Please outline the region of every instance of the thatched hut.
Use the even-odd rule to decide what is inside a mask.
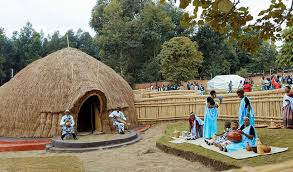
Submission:
[[[53,53],[30,64],[22,70],[12,79],[0,88],[0,136],[13,137],[51,137],[56,135],[60,135],[59,123],[65,109],[69,109],[75,119],[77,132],[99,131],[108,133],[113,131],[112,124],[108,117],[109,112],[119,106],[129,119],[134,127],[137,123],[137,118],[135,114],[134,99],[133,93],[131,88],[125,80],[112,69],[94,58],[74,48],[66,48]]]

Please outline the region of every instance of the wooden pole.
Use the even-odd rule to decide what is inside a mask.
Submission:
[[[68,35],[68,31],[66,35],[67,39],[67,44],[69,48],[69,42]]]

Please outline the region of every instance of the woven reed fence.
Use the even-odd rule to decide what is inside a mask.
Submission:
[[[188,90],[180,94],[176,92],[171,93],[166,91],[166,95],[161,95],[164,93],[157,93],[161,96],[154,96],[148,93],[142,93],[138,96],[136,96],[135,106],[138,119],[139,123],[152,123],[160,121],[164,121],[177,120],[187,119],[190,112],[194,112],[203,119],[204,113],[205,103],[207,96],[202,96],[194,94],[190,94]],[[282,113],[281,111],[283,94],[281,90],[275,90],[273,91],[264,91],[248,93],[246,94],[251,100],[252,104],[255,114],[255,119],[256,123],[268,123],[272,121],[275,122],[282,122]],[[240,100],[235,93],[233,94],[222,94],[223,101],[219,108],[219,120],[234,119],[238,119],[238,115]],[[150,98],[143,98],[148,97]]]

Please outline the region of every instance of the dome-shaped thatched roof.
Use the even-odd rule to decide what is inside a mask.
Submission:
[[[51,54],[32,63],[22,70],[13,78],[7,83],[0,88],[0,110],[0,136],[12,136],[37,137],[42,134],[36,134],[36,132],[42,132],[39,126],[45,121],[44,127],[50,128],[47,123],[51,123],[52,127],[55,127],[56,120],[60,118],[60,114],[66,109],[70,109],[73,113],[77,113],[80,105],[86,96],[90,94],[95,93],[102,95],[106,101],[105,106],[106,111],[117,107],[126,108],[132,121],[136,121],[134,106],[134,101],[132,89],[124,79],[109,67],[92,57],[74,48],[66,48]],[[50,117],[47,115],[40,117],[42,113],[46,113],[57,114],[58,118]],[[51,133],[47,136],[55,135]]]

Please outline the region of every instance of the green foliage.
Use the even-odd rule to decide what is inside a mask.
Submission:
[[[240,68],[240,70],[236,72],[236,74],[244,78],[248,77],[249,73],[248,75],[248,70],[244,68]]]
[[[200,71],[200,76],[209,76],[212,74],[213,76],[221,74],[224,74],[235,73],[237,69],[238,64],[239,66],[238,60],[233,49],[230,45],[225,42],[225,37],[215,32],[209,27],[201,27],[196,34],[193,39],[197,42],[199,46],[199,50],[202,52],[204,57],[203,62],[203,66],[200,68],[199,73]]]
[[[50,34],[45,38],[43,33],[39,33],[34,30],[31,23],[27,23],[19,32],[14,31],[12,38],[8,38],[5,36],[4,29],[0,29],[0,85],[1,85],[10,79],[10,73],[12,68],[15,74],[27,65],[32,62],[53,52],[61,49],[67,47],[67,34],[70,43],[70,47],[78,48],[92,56],[98,58],[98,49],[94,42],[94,39],[90,36],[88,32],[84,32],[79,29],[76,33],[72,30],[68,30],[68,32],[64,35],[60,35],[58,31],[54,32],[52,36]]]
[[[138,82],[143,82],[153,80],[161,80],[160,74],[160,66],[155,64],[155,58],[161,50],[161,46],[165,41],[170,39],[175,36],[182,35],[188,35],[190,32],[179,24],[183,16],[183,11],[170,4],[165,4],[161,5],[148,0],[135,1],[127,0],[113,0],[109,2],[98,2],[92,12],[91,26],[97,31],[96,41],[100,51],[99,56],[103,62],[111,67],[131,83]],[[150,70],[153,66],[155,70]]]
[[[275,61],[277,52],[275,47],[269,43],[261,40],[267,34],[261,35],[263,31],[254,27],[247,27],[247,22],[252,19],[247,8],[243,7],[233,6],[226,0],[209,1],[205,0],[182,1],[180,6],[184,8],[192,2],[195,7],[194,12],[196,15],[190,16],[181,9],[174,6],[174,0],[170,3],[166,1],[155,2],[151,0],[99,0],[92,10],[90,25],[96,32],[96,36],[93,39],[88,32],[68,30],[66,34],[62,35],[57,31],[50,35],[46,35],[36,32],[29,22],[19,31],[14,33],[12,38],[7,38],[3,29],[0,29],[0,85],[10,79],[10,69],[14,69],[14,73],[16,73],[30,63],[35,60],[48,54],[61,49],[67,47],[67,36],[68,36],[70,47],[77,48],[102,61],[111,67],[122,76],[131,84],[141,82],[158,81],[170,78],[166,73],[162,75],[162,67],[159,63],[158,54],[161,52],[163,43],[175,37],[190,37],[193,41],[197,42],[199,51],[203,53],[203,61],[201,66],[196,66],[195,73],[189,76],[190,71],[186,72],[180,65],[178,71],[174,69],[172,72],[183,79],[197,77],[208,77],[212,74],[213,76],[221,74],[234,74],[242,68],[252,72],[268,71],[271,67],[276,67]],[[288,66],[292,66],[292,26],[283,32],[282,36],[285,41],[278,57],[277,61],[281,67]],[[261,17],[272,17],[277,18],[281,16],[277,9],[278,7],[282,11],[285,7],[278,1],[273,1],[274,5],[269,8],[273,11],[265,11],[260,14]],[[193,27],[190,23],[194,22],[199,11],[199,7],[203,9],[200,20],[195,23],[202,27]],[[281,32],[280,27],[274,31]],[[266,39],[271,37],[269,32]],[[286,18],[283,22],[290,22]],[[178,82],[178,78],[172,79]]]
[[[281,49],[277,58],[277,63],[281,66],[293,67],[293,27],[288,27],[290,28],[285,29],[282,34],[282,37],[284,41],[284,43],[281,48]]]
[[[249,67],[249,71],[254,72],[259,72],[260,70],[269,71],[274,68],[276,67],[276,63],[275,63],[278,52],[277,51],[275,45],[273,45],[267,42],[263,42],[257,52],[251,55],[251,63],[246,65]],[[254,71],[257,70],[259,71]]]
[[[180,4],[179,7],[185,9],[189,5],[193,5],[194,9],[193,16],[189,16],[186,12],[182,21],[182,25],[204,25],[208,24],[210,26],[216,31],[220,33],[226,33],[230,35],[229,39],[239,39],[239,33],[243,28],[245,32],[256,31],[258,32],[257,38],[261,38],[265,40],[269,39],[273,41],[280,39],[280,31],[282,30],[281,25],[285,23],[288,27],[293,25],[293,18],[292,14],[293,8],[293,2],[291,2],[291,6],[286,6],[283,0],[271,0],[270,5],[267,9],[260,11],[258,17],[256,18],[254,23],[252,23],[253,17],[249,8],[241,5],[239,0],[235,1],[227,0],[217,0],[213,1],[207,0],[180,0]],[[254,40],[250,39],[246,40],[253,44]],[[199,15],[199,20],[192,20],[197,18]],[[197,10],[200,8],[204,10],[201,11]],[[164,1],[161,1],[161,3],[168,3]],[[174,0],[168,0],[172,2]]]
[[[4,33],[4,29],[0,28],[0,85],[2,81],[1,81],[5,76],[5,74],[4,69],[5,71],[4,65],[6,60],[5,53],[5,46],[7,39]]]
[[[192,78],[198,74],[198,69],[201,65],[203,57],[202,58],[202,53],[198,51],[198,46],[196,42],[192,42],[189,38],[185,37],[175,37],[170,40],[164,43],[162,47],[162,49],[159,55],[158,56],[161,66],[161,71],[164,77],[168,80],[173,82],[180,83],[181,81],[185,81]]]
[[[26,65],[39,58],[41,53],[42,44],[41,42],[41,38],[40,34],[33,29],[32,24],[28,22],[20,31],[19,33],[17,32],[14,33],[12,38],[13,42],[13,46],[15,50],[15,54],[16,53],[14,57],[17,63],[16,65],[15,63],[14,69],[19,70],[26,66]]]
[[[159,62],[157,58],[152,59],[149,63],[146,63],[143,67],[142,73],[143,77],[143,79],[146,83],[147,82],[159,81],[160,79],[161,74]]]

